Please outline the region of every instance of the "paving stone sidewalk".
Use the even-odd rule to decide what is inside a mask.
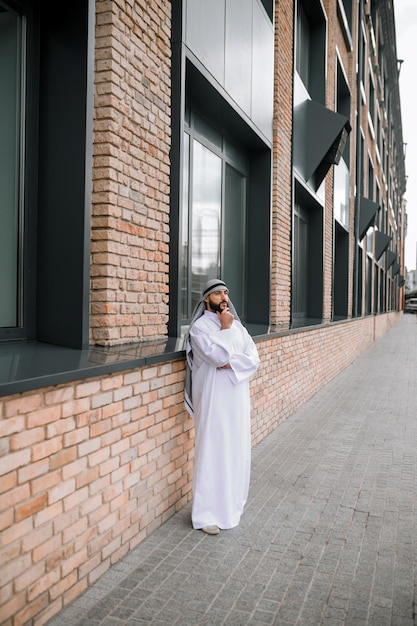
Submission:
[[[92,587],[49,622],[49,626],[137,626],[264,625],[294,626],[341,625],[409,626],[417,624],[416,607],[417,556],[416,533],[417,466],[417,317],[408,315],[253,450],[252,477],[249,504],[238,528],[211,537],[190,528],[190,507],[179,512],[97,581]]]

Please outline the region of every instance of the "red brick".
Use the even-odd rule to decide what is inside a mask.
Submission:
[[[64,578],[81,565],[87,558],[87,553],[86,549],[79,550],[79,552],[64,560],[61,565],[62,573],[62,577]]]
[[[0,482],[0,494],[7,492],[17,487],[18,483],[18,471],[13,471],[9,473],[2,476]],[[0,500],[1,502],[1,497]]]
[[[56,486],[48,490],[48,494],[49,504],[53,504],[56,502],[61,501],[65,498],[70,494],[74,492],[76,488],[75,479],[71,478],[65,481],[62,481]]]
[[[31,486],[31,490],[33,495],[40,493],[43,493],[48,490],[59,485],[62,477],[61,470],[59,469],[52,472],[48,472],[47,474],[43,475],[32,480]]]
[[[75,588],[78,578],[77,570],[73,570],[71,573],[50,588],[49,593],[51,600],[55,600],[60,598],[63,600],[67,591],[72,588]]]
[[[37,444],[32,447],[32,460],[36,462],[37,461],[43,458],[48,457],[59,451],[62,447],[62,438],[63,437],[59,436],[41,443]]]
[[[11,599],[4,604],[0,607],[1,611],[1,615],[2,623],[6,626],[11,626],[15,624],[23,624],[23,621],[19,622],[15,616],[18,615],[21,610],[23,610],[26,605],[26,591],[18,594],[14,594]],[[6,584],[4,578],[2,578],[2,584]]]
[[[48,494],[41,494],[36,497],[29,500],[22,504],[17,506],[15,510],[15,517],[16,523],[24,519],[33,515],[47,506],[48,500]]]
[[[72,447],[61,450],[55,454],[50,457],[50,469],[53,470],[63,467],[67,466],[74,461],[77,457],[77,451],[76,447]]]
[[[27,418],[27,428],[29,429],[38,427],[59,420],[61,416],[61,405],[55,405],[50,407],[40,409],[35,411],[31,411]]]
[[[22,414],[18,416],[10,417],[7,419],[0,419],[0,436],[1,438],[17,433],[22,432],[25,428],[25,418]]]
[[[6,511],[10,507],[12,507],[30,497],[30,488],[28,484],[23,484],[25,485],[18,486],[10,490],[7,490],[4,494],[0,495],[0,511]]]
[[[49,469],[49,459],[43,459],[37,462],[33,462],[22,468],[18,469],[18,480],[19,484],[32,480],[47,473]]]
[[[78,428],[64,435],[63,444],[65,448],[73,446],[78,444],[86,440],[88,440],[89,436],[89,426],[84,426],[86,427]]]
[[[62,502],[58,501],[39,512],[35,514],[34,519],[34,524],[35,528],[38,528],[45,524],[49,523],[57,518],[62,512]]]
[[[3,457],[0,457],[0,475],[4,475],[12,471],[28,464],[30,460],[31,456],[30,449],[24,449],[17,452],[13,452]]]
[[[87,412],[91,407],[90,402],[90,398],[84,398],[76,400],[66,403],[62,405],[62,417],[74,417],[80,414]]]

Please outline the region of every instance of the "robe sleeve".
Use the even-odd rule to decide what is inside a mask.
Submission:
[[[257,349],[250,335],[245,331],[246,335],[245,340],[245,345],[243,351],[239,351],[232,354],[229,361],[232,369],[227,371],[232,381],[236,384],[248,379],[255,373],[258,368],[260,362]]]
[[[239,383],[251,377],[256,371],[259,365],[259,356],[255,345],[249,334],[242,326],[239,331],[239,336],[237,341],[235,331],[231,329],[221,330],[220,329],[208,332],[196,328],[192,335],[193,350],[198,351],[204,361],[215,367],[221,367],[230,362],[231,368],[221,373],[226,373],[234,384]]]

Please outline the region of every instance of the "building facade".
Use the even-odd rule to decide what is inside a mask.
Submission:
[[[396,323],[402,313],[405,227],[405,174],[393,0],[141,0],[76,0],[53,12],[39,0],[0,0],[0,181],[0,433],[0,542],[1,568],[0,615],[4,624],[43,624],[191,499],[194,426],[183,407],[185,368],[183,337],[205,280],[220,276],[230,287],[232,300],[257,344],[262,364],[251,382],[253,446],[261,440]]]

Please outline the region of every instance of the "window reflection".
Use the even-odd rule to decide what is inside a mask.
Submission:
[[[181,315],[184,320],[188,315],[188,282],[189,268],[188,257],[189,237],[188,233],[189,225],[188,215],[189,197],[189,165],[190,157],[189,153],[190,145],[190,136],[185,132],[184,139],[183,174],[182,209],[181,239],[180,258],[181,284]]]
[[[192,252],[191,256],[192,274],[192,309],[200,298],[202,290],[207,280],[218,277],[220,272],[221,200],[222,178],[222,160],[199,142],[194,139],[192,198]]]
[[[20,90],[21,84],[21,17],[4,9],[0,14],[0,142],[0,301],[0,327],[9,328],[19,325],[18,313],[19,245],[20,177],[20,146],[21,102]]]
[[[233,303],[241,316],[244,312],[244,279],[246,228],[247,172],[248,162],[246,153],[227,140],[206,122],[202,121],[196,114],[191,114],[186,119],[184,139],[182,203],[179,258],[181,301],[181,320],[189,320],[208,279],[222,278],[233,292]]]
[[[350,182],[349,171],[343,157],[334,169],[334,216],[347,230],[349,227],[349,186]]]

